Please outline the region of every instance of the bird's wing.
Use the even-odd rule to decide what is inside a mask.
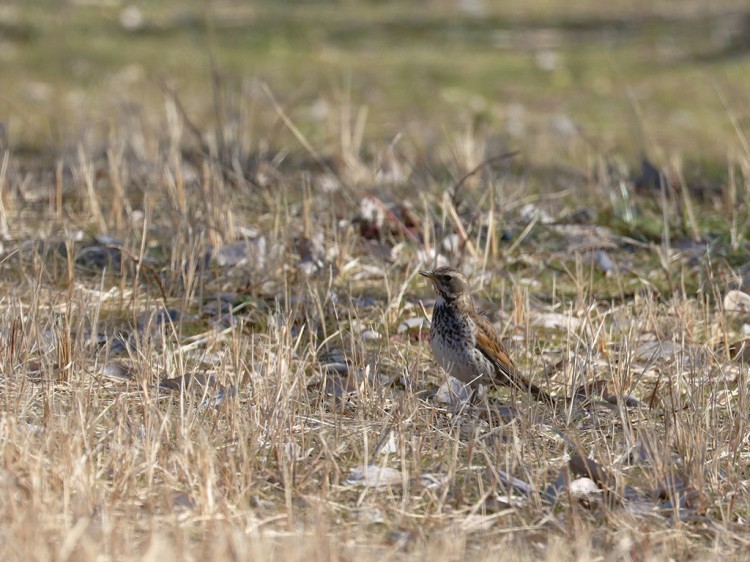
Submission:
[[[473,319],[477,325],[476,341],[476,345],[479,350],[508,380],[507,381],[496,381],[496,383],[516,386],[518,381],[516,380],[519,376],[515,365],[500,340],[491,322],[485,317],[477,314]]]
[[[496,380],[495,383],[510,386],[525,392],[529,392],[537,398],[551,402],[552,398],[543,390],[529,381],[521,375],[499,338],[491,322],[485,317],[478,314],[473,319],[477,325],[476,342],[476,347],[496,368],[498,372],[505,380]]]

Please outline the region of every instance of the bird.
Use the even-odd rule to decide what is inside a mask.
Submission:
[[[467,278],[455,268],[441,267],[433,270],[420,271],[420,274],[431,281],[437,293],[429,334],[433,354],[443,369],[450,375],[475,389],[480,385],[491,386],[506,386],[530,394],[536,399],[550,404],[554,403],[554,398],[521,374],[515,365],[491,322],[484,316],[477,312]]]

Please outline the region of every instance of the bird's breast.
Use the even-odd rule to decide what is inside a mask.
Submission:
[[[451,375],[465,382],[472,382],[479,374],[476,362],[475,346],[476,342],[476,325],[468,316],[462,315],[448,304],[438,302],[433,311],[433,317],[431,327],[431,345],[434,356],[440,365]]]

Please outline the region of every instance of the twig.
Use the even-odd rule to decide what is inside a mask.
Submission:
[[[193,135],[199,143],[202,151],[204,152],[206,156],[210,156],[210,149],[203,137],[203,135],[199,127],[192,121],[180,100],[176,92],[162,81],[161,87],[165,95],[169,96],[188,129]]]
[[[123,246],[114,244],[108,244],[104,246],[111,249],[118,250],[136,264],[138,264],[147,270],[153,276],[160,291],[165,308],[167,305],[167,298],[166,291],[156,269],[137,257],[131,252]]]
[[[370,195],[370,198],[374,203],[380,207],[387,216],[395,225],[399,231],[416,244],[420,243],[419,239],[415,236],[397,216],[392,210],[376,197]]]
[[[519,154],[520,150],[515,150],[490,157],[484,160],[468,172],[453,185],[451,199],[455,206],[459,206],[458,196],[459,190],[468,179],[480,171],[484,167],[494,162],[501,160],[509,159]]]

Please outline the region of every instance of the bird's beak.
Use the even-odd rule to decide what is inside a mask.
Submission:
[[[420,271],[419,274],[431,280],[434,280],[434,272],[432,271],[426,270],[424,271]]]

